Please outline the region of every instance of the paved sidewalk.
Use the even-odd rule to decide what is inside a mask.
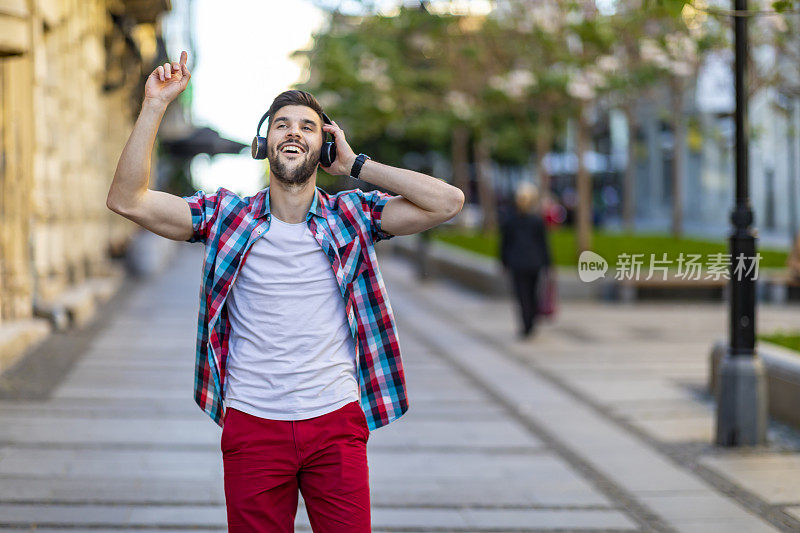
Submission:
[[[639,304],[563,303],[556,321],[542,323],[535,338],[527,341],[515,340],[517,313],[511,300],[487,298],[443,281],[418,283],[408,265],[395,261],[382,262],[384,274],[393,281],[389,292],[395,307],[417,306],[416,327],[429,330],[431,341],[526,421],[553,438],[553,446],[585,462],[593,474],[649,509],[669,527],[681,531],[800,531],[800,432],[772,423],[769,429],[769,445],[748,450],[727,450],[714,447],[715,406],[706,389],[709,350],[714,340],[725,337],[728,309],[722,304]],[[796,327],[800,317],[798,306],[760,306],[757,316],[759,330]]]
[[[800,470],[789,435],[780,450],[771,448],[754,454],[722,454],[702,446],[710,414],[696,388],[704,375],[708,346],[694,354],[704,341],[684,333],[673,337],[663,312],[714,338],[713,320],[724,326],[724,311],[709,309],[707,322],[693,320],[675,309],[647,310],[644,324],[637,309],[587,305],[565,308],[559,321],[544,327],[539,338],[526,344],[512,340],[515,323],[509,302],[487,300],[442,283],[418,285],[408,264],[385,253],[380,244],[381,264],[397,320],[411,398],[410,412],[389,426],[372,433],[369,444],[374,531],[412,532],[433,531],[779,531],[776,520],[800,509],[799,477],[786,469]],[[71,371],[44,399],[0,401],[0,529],[51,531],[133,531],[226,530],[219,429],[192,401],[195,330],[202,246],[182,243],[176,262],[158,279],[134,286],[127,299],[111,301],[116,308]],[[298,511],[297,530],[310,530],[303,506]],[[627,322],[625,335],[613,329],[614,322]]]

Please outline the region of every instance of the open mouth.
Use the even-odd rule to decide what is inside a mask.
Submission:
[[[301,146],[297,144],[289,143],[284,145],[280,149],[280,153],[288,155],[299,155],[305,153],[305,149]]]

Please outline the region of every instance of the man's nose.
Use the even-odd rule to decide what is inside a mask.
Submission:
[[[293,124],[295,125],[290,125],[287,133],[288,135],[301,136],[301,132],[300,127],[298,124]]]

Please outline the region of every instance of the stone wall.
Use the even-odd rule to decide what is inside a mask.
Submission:
[[[139,110],[144,77],[150,70],[156,49],[157,15],[170,7],[166,0],[139,1],[102,0],[0,0],[0,367],[10,356],[3,343],[11,331],[20,331],[20,325],[47,318],[47,310],[56,307],[66,294],[92,279],[111,275],[111,256],[120,254],[138,226],[106,209],[105,201],[117,162]]]

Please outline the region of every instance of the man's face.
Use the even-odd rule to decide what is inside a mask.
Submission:
[[[319,161],[324,134],[322,127],[322,121],[315,111],[308,107],[300,105],[290,105],[280,108],[272,119],[267,139],[268,157],[271,173],[280,181],[286,184],[305,184],[316,171]]]

